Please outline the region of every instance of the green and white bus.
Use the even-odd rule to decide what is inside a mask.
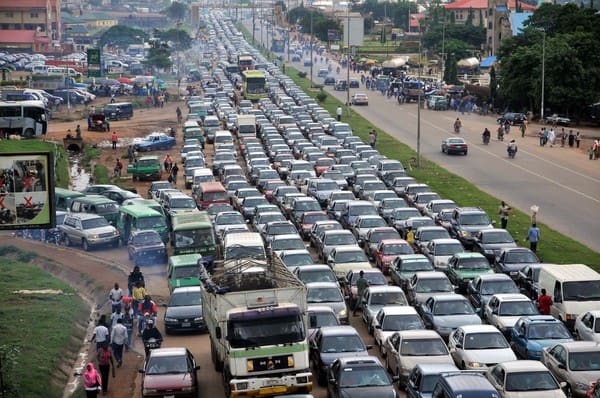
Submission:
[[[177,255],[182,254],[199,253],[207,263],[212,263],[216,257],[217,251],[213,226],[207,212],[202,211],[198,212],[192,212],[176,214],[172,217],[171,243],[174,247],[173,254]]]
[[[242,89],[244,98],[253,101],[257,101],[268,96],[267,84],[266,79],[265,72],[261,70],[247,70],[242,72],[242,76],[243,84]]]

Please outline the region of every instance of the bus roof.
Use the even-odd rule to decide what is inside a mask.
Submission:
[[[176,255],[169,257],[169,262],[172,267],[184,266],[186,265],[197,264],[197,261],[201,259],[202,255],[195,253],[190,254]]]
[[[74,201],[77,201],[85,203],[95,204],[108,203],[117,204],[117,202],[102,195],[84,195],[86,196],[81,196],[74,198]]]
[[[242,72],[243,77],[248,78],[265,78],[265,74],[264,71],[260,70],[246,70]]]
[[[136,217],[148,217],[163,216],[159,212],[143,204],[131,204],[133,205],[122,206],[119,208],[119,212],[129,214]]]
[[[46,109],[44,104],[42,101],[38,100],[26,100],[22,101],[0,101],[0,107],[11,106],[19,105],[20,106],[32,106],[41,108]]]
[[[203,211],[198,212],[188,212],[184,213],[176,214],[172,216],[172,227],[173,231],[180,230],[186,230],[199,227],[205,227],[212,228],[212,224],[209,217],[207,212]]]

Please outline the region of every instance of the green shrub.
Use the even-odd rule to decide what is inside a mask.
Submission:
[[[298,71],[298,76],[301,78],[306,78],[307,74],[306,72],[300,71],[299,73]]]
[[[328,94],[323,91],[322,91],[317,94],[316,95],[316,100],[320,103],[324,102],[327,98]]]

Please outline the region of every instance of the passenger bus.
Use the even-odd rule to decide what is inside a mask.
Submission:
[[[285,40],[282,38],[275,38],[272,40],[272,44],[271,51],[277,53],[283,53],[285,49]]]
[[[233,63],[229,63],[225,65],[224,69],[227,76],[231,76],[232,74],[236,74],[240,73],[240,69],[239,66]]]
[[[254,60],[252,56],[253,55],[245,54],[240,54],[242,55],[238,55],[238,66],[240,71],[251,70],[255,69],[254,68]]]
[[[176,255],[182,254],[199,253],[207,263],[212,264],[216,256],[216,245],[213,227],[207,212],[203,211],[199,212],[182,213],[173,215],[172,220],[171,243],[174,247],[173,253]]]
[[[242,88],[243,95],[245,99],[253,101],[257,101],[268,96],[267,86],[265,72],[261,70],[247,70],[242,73],[242,79],[243,83]]]
[[[27,100],[25,101],[0,101],[0,129],[6,135],[19,135],[26,138],[31,138],[46,134],[48,120],[46,108],[42,101]]]

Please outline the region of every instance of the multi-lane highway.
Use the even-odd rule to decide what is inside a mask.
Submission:
[[[559,145],[540,147],[536,134],[540,127],[531,123],[526,138],[520,138],[515,130],[506,138],[516,138],[519,149],[516,159],[508,159],[506,151],[506,144],[495,140],[496,116],[484,116],[447,111],[433,111],[421,109],[421,154],[452,172],[463,177],[492,195],[527,213],[532,205],[539,206],[538,220],[568,236],[580,241],[596,251],[600,251],[600,172],[599,161],[589,161],[586,151],[563,147]],[[372,122],[375,127],[385,131],[416,150],[417,142],[417,107],[415,103],[401,105],[375,91],[368,91],[363,88],[352,89],[350,95],[356,92],[366,92],[369,97],[369,106],[352,108],[357,112]],[[452,130],[453,122],[459,116],[463,126],[461,134],[469,143],[469,153],[468,157],[450,156],[441,153],[440,144],[443,138],[453,134]],[[482,144],[481,133],[486,127],[492,131],[492,140],[488,147]],[[346,102],[346,92],[333,91],[331,87],[325,87],[326,91],[341,101]],[[313,81],[321,84],[322,78],[316,77],[319,67],[326,67],[325,63],[317,62],[313,67]],[[291,64],[296,68],[310,73],[310,69],[298,62]],[[585,137],[600,133],[581,130]],[[342,69],[339,76],[345,78],[346,70]],[[266,46],[267,35],[265,31],[262,36]],[[246,20],[245,24],[251,32],[252,27]],[[261,36],[259,31],[255,36],[260,41]],[[256,24],[265,30],[264,24]]]

